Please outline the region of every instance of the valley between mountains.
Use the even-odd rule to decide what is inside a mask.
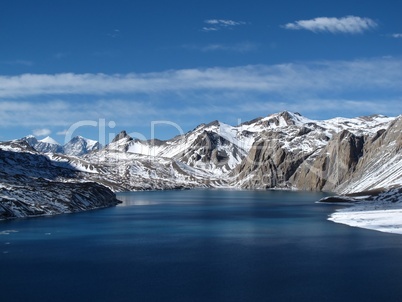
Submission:
[[[401,191],[402,185],[402,116],[388,117],[378,115],[353,118],[337,118],[326,120],[311,120],[297,113],[284,111],[234,126],[217,121],[200,125],[186,134],[164,141],[155,139],[144,141],[132,138],[123,130],[107,145],[103,147],[96,141],[77,136],[64,146],[60,146],[50,138],[39,140],[32,136],[12,141],[0,143],[0,218],[10,218],[73,212],[114,205],[118,203],[113,192],[121,191],[202,188],[271,189],[326,191],[342,195],[369,192],[370,196],[391,191],[395,193],[391,203],[402,203]]]

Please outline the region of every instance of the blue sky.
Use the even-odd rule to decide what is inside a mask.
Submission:
[[[103,1],[14,0],[1,2],[0,10],[0,140],[14,139],[33,133],[39,138],[49,135],[63,144],[67,135],[79,135],[107,141],[109,137],[124,129],[135,136],[149,138],[153,132],[156,137],[166,139],[216,119],[233,125],[237,123],[284,110],[296,111],[310,118],[323,119],[339,116],[351,117],[378,113],[391,116],[402,114],[402,2],[398,0],[381,1],[373,0],[303,1],[295,0],[199,1],[125,0]]]

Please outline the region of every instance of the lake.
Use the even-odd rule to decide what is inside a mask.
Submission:
[[[326,217],[341,206],[314,203],[324,195],[320,193],[272,191],[199,190],[118,193],[118,197],[124,203],[116,207],[83,213],[0,222],[0,301],[234,301],[399,301],[402,294],[402,236],[349,227],[328,221]]]

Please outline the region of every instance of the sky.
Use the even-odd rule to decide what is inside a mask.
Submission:
[[[167,139],[191,130],[200,124],[218,120],[232,125],[285,110],[299,113],[311,119],[322,119],[380,114],[394,116],[402,115],[402,1],[396,0],[304,0],[234,0],[228,1],[212,0],[95,0],[15,0],[0,2],[0,141],[11,140],[32,134],[41,139],[49,135],[63,145],[71,137],[80,135],[106,143],[123,129],[134,137]]]

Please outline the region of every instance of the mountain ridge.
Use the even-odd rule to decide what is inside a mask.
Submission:
[[[49,136],[43,139],[39,140],[33,135],[29,135],[15,141],[25,141],[32,147],[36,150],[41,153],[56,153],[74,156],[80,156],[96,150],[99,150],[101,147],[100,143],[97,141],[85,138],[81,136],[77,136],[73,137],[70,141],[63,145],[60,145],[59,143]]]
[[[402,124],[402,115],[392,118],[379,115],[351,118],[337,118],[326,120],[311,120],[298,113],[285,111],[233,126],[217,121],[200,125],[183,135],[164,141],[155,139],[144,141],[131,138],[124,129],[106,146],[97,150],[72,156],[55,152],[41,153],[31,147],[33,141],[32,137],[7,143],[0,143],[0,149],[16,152],[23,152],[13,145],[19,145],[27,152],[36,152],[45,156],[53,166],[73,171],[76,180],[97,183],[113,191],[154,190],[196,188],[281,189],[327,191],[339,194],[346,194],[398,186],[402,186],[402,144],[401,140]]]

